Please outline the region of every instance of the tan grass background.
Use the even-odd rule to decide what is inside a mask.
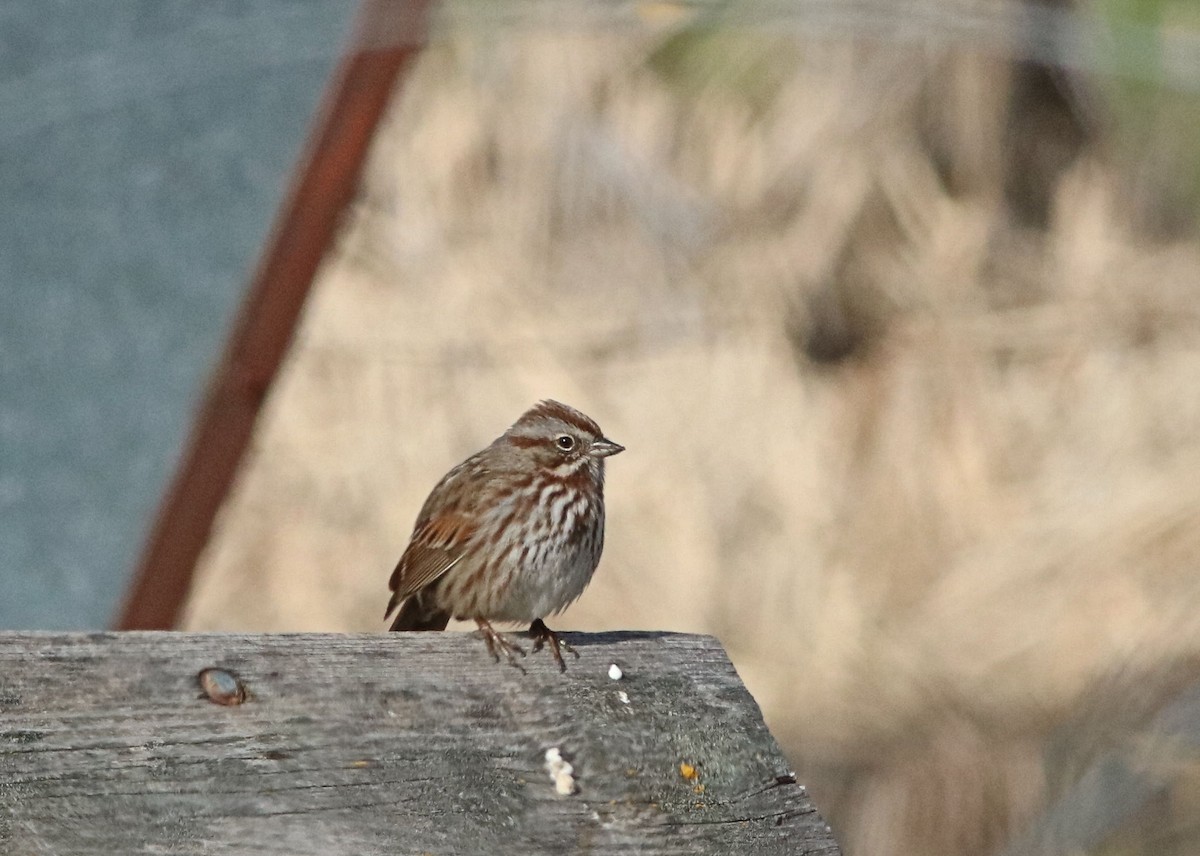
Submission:
[[[671,5],[645,4],[641,28],[449,26],[424,55],[376,145],[361,199],[336,255],[327,262],[237,488],[204,561],[185,625],[192,629],[381,631],[387,579],[425,494],[448,467],[491,440],[534,400],[553,396],[583,409],[629,450],[609,465],[609,535],[603,563],[588,593],[552,626],[576,629],[666,628],[719,635],[848,854],[1033,852],[1200,853],[1190,829],[1197,805],[1196,741],[1156,713],[1174,698],[1189,723],[1187,689],[1200,674],[1200,243],[1186,230],[1147,229],[1137,177],[1100,121],[1076,147],[1028,118],[1009,57],[891,42],[697,30]],[[1022,169],[1046,202],[1041,223],[1013,213],[1012,171]]]

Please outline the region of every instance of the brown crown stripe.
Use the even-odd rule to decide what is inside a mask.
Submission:
[[[598,425],[589,417],[577,410],[554,400],[543,400],[537,404],[523,415],[517,424],[522,425],[546,418],[557,419],[582,431],[597,437],[601,436],[601,431]]]

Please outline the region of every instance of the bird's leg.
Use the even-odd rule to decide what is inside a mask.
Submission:
[[[475,619],[480,634],[484,640],[488,651],[498,663],[500,659],[500,652],[503,652],[509,664],[524,672],[524,670],[517,661],[515,655],[527,656],[523,648],[494,629],[486,619]]]
[[[560,650],[565,650],[577,659],[579,658],[578,652],[566,642],[561,640],[558,634],[547,627],[542,619],[534,619],[528,631],[531,638],[535,640],[532,650],[536,652],[542,649],[545,643],[549,641],[552,654],[563,673],[567,670]]]

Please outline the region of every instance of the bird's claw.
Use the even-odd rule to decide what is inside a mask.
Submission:
[[[525,669],[517,661],[516,656],[525,657],[526,653],[522,647],[494,629],[488,621],[477,621],[478,631],[482,637],[489,653],[498,664],[502,651],[508,663],[525,674]]]
[[[541,619],[537,619],[530,625],[529,634],[534,641],[532,652],[541,651],[547,641],[549,642],[552,655],[559,666],[561,672],[566,672],[566,666],[560,651],[564,650],[573,655],[575,659],[579,659],[579,653],[568,643],[562,640],[558,634],[547,627]]]

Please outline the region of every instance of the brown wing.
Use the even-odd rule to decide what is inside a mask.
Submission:
[[[389,586],[393,593],[385,613],[385,618],[404,600],[440,577],[463,558],[465,546],[475,530],[475,523],[460,511],[448,510],[418,523],[408,546],[401,557],[390,579]]]

